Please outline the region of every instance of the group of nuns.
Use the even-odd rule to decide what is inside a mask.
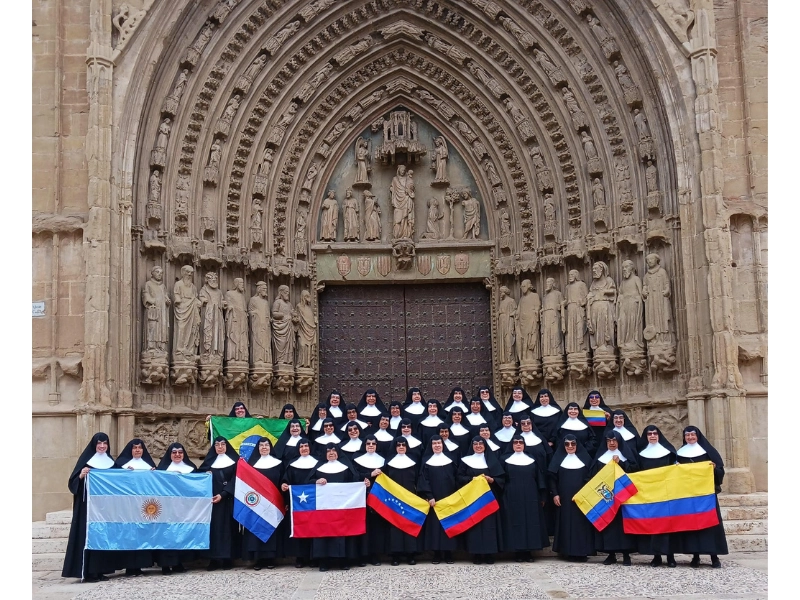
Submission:
[[[274,568],[276,558],[294,557],[297,568],[310,564],[325,572],[334,562],[341,567],[377,565],[387,555],[395,566],[402,560],[413,566],[417,555],[432,550],[434,564],[453,564],[453,552],[462,550],[472,554],[474,564],[492,564],[497,552],[513,552],[517,562],[532,562],[532,552],[549,546],[572,562],[585,562],[590,554],[607,553],[604,564],[617,563],[616,553],[622,553],[623,565],[631,565],[631,552],[653,555],[652,566],[659,566],[665,553],[668,567],[676,566],[675,553],[692,554],[691,567],[699,567],[701,554],[709,554],[712,567],[721,567],[718,555],[728,553],[718,500],[716,506],[720,524],[702,530],[661,535],[636,535],[624,533],[621,512],[599,533],[571,499],[611,459],[627,473],[681,463],[714,462],[715,491],[719,494],[724,472],[722,458],[696,426],[684,428],[684,444],[676,451],[655,425],[647,425],[641,437],[623,410],[609,410],[598,391],[589,392],[583,408],[603,411],[606,425],[590,425],[578,403],[570,402],[562,411],[549,390],[540,389],[534,401],[522,387],[513,388],[504,410],[485,386],[470,401],[461,387],[455,387],[445,403],[424,398],[419,388],[409,388],[405,402],[392,401],[387,408],[374,388],[366,390],[358,404],[347,404],[337,389],[315,408],[310,419],[302,419],[293,405],[286,404],[279,415],[290,422],[274,446],[268,438],[262,436],[247,462],[283,492],[288,502],[289,485],[363,482],[368,489],[382,472],[405,489],[427,500],[431,507],[419,536],[410,536],[367,508],[366,535],[335,537],[290,538],[289,534],[290,513],[265,543],[233,519],[233,503],[238,455],[224,437],[216,437],[204,461],[196,467],[180,443],[171,444],[157,466],[140,439],[131,440],[116,460],[110,456],[108,435],[97,432],[81,455],[68,481],[74,497],[72,523],[62,576],[96,581],[121,568],[131,575],[142,574],[141,569],[158,564],[164,574],[185,571],[182,563],[201,558],[210,559],[207,570],[230,569],[235,558],[254,561],[253,569]],[[90,469],[159,469],[178,473],[207,472],[212,473],[212,507],[210,549],[206,551],[83,551],[86,528],[85,476]],[[501,508],[458,536],[448,538],[433,509],[437,501],[449,496],[476,477],[484,477]],[[251,417],[244,403],[236,402],[228,416]]]

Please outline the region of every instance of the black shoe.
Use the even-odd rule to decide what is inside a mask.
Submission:
[[[273,561],[268,559],[269,560],[266,561],[265,568],[270,570],[275,568]]]
[[[603,562],[604,565],[611,565],[617,563],[617,559],[615,554],[611,552]]]
[[[623,566],[631,566],[631,559],[629,554],[627,553],[623,553],[623,560],[622,562]]]
[[[589,562],[588,561],[588,556],[575,556],[574,558],[573,556],[574,562],[583,563]]]
[[[491,555],[486,555],[484,563],[489,565],[494,564],[495,561],[493,556]]]
[[[381,561],[377,561],[370,563],[374,566],[381,566]]]
[[[303,568],[305,565],[303,560],[297,559],[296,558],[295,564],[295,568]]]
[[[721,563],[717,555],[711,555],[711,567],[714,568],[721,568]]]
[[[319,567],[319,571],[322,572],[326,572],[328,569],[326,565],[320,565]]]
[[[228,559],[222,561],[222,569],[224,570],[228,570],[232,569],[233,565],[232,560]]]
[[[441,553],[437,552],[435,552],[431,562],[433,563],[431,564],[440,564],[441,562],[442,556],[441,558]]]
[[[82,579],[81,582],[95,582],[108,581],[109,578],[102,574],[97,575],[93,574],[87,574],[87,576]]]
[[[398,561],[395,559],[394,558],[391,562],[392,567],[393,566],[397,566],[399,565],[399,561]]]
[[[690,567],[694,568],[698,568],[700,564],[700,560],[699,555],[695,554],[690,562]]]
[[[444,557],[446,564],[454,564],[452,553],[448,551],[449,552],[445,552]]]
[[[170,568],[171,567],[162,567],[162,575],[170,575],[172,572]]]
[[[346,563],[341,566],[341,570],[348,571],[350,570],[350,565]]]
[[[653,559],[651,560],[650,565],[652,567],[658,567],[662,565],[662,560],[661,555],[655,555]]]
[[[476,555],[473,559],[473,564],[478,565],[482,564],[483,561],[480,555]]]
[[[367,565],[367,563],[363,561],[362,561],[358,563],[359,568],[360,567],[366,567]]]
[[[212,559],[206,569],[208,571],[214,571],[220,568],[221,565],[220,565],[219,561],[213,560]]]
[[[413,566],[417,564],[415,558],[411,557],[408,560],[408,565],[409,565]]]
[[[258,559],[254,564],[252,568],[256,571],[260,571],[263,567],[264,566],[263,561],[263,559]]]
[[[535,560],[533,555],[532,552],[528,552],[525,557],[525,562],[529,563],[533,563]]]
[[[671,568],[676,568],[677,565],[673,554],[668,554],[667,557],[667,566]]]
[[[125,575],[128,576],[139,576],[144,574],[140,568],[134,568],[132,569],[126,569],[125,571]]]
[[[186,572],[186,568],[181,564],[180,563],[176,566],[172,567],[172,572],[175,573],[175,572],[180,573]]]

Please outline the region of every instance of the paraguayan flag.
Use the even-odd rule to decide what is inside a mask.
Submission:
[[[87,521],[86,550],[159,550],[163,549],[196,550],[209,549],[212,485],[210,473],[177,474],[165,471],[108,470],[91,470],[87,478]]]

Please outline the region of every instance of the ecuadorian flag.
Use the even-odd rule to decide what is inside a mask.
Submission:
[[[615,461],[609,461],[573,498],[580,509],[592,523],[598,531],[602,531],[614,518],[623,502],[627,500],[637,493],[637,487],[633,484],[631,479]]]
[[[586,419],[589,425],[594,426],[605,426],[607,423],[605,415],[605,411],[601,409],[583,409],[583,415]]]
[[[718,524],[719,520],[716,509],[716,497],[714,489],[713,462],[673,465],[631,474],[630,478],[634,483],[639,492],[622,506],[624,532],[634,534],[657,534],[704,529]]]
[[[252,436],[267,437],[274,445],[278,438],[288,425],[289,421],[284,419],[266,419],[212,416],[210,422],[210,436],[212,440],[218,436],[224,437],[238,453],[243,441]]]
[[[446,534],[451,538],[462,533],[478,523],[491,514],[499,510],[499,505],[492,492],[487,481],[484,477],[478,476],[453,494],[441,500],[437,500],[434,510]]]
[[[371,491],[367,499],[367,504],[390,523],[406,533],[414,537],[418,536],[431,506],[427,502],[399,485],[385,474],[377,476],[375,483],[371,487]]]

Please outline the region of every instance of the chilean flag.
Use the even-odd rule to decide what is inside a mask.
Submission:
[[[235,486],[233,517],[240,523],[263,542],[268,540],[285,516],[285,506],[283,498],[280,492],[271,481],[240,457],[237,466]]]
[[[324,485],[311,484],[290,486],[291,526],[291,537],[302,538],[349,536],[366,534],[366,488],[363,481],[355,483],[328,483]]]

